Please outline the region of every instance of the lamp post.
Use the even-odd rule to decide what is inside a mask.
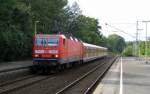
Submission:
[[[34,25],[35,25],[34,31],[35,29],[34,33],[36,36],[37,32],[37,23],[41,22],[39,21],[35,21]]]
[[[147,58],[147,26],[148,22],[150,22],[150,21],[149,21],[141,21],[145,23],[146,27],[146,31],[145,35],[146,33],[145,40],[145,63],[147,64],[148,63]]]
[[[139,54],[137,56],[139,56],[140,57],[140,53],[142,52],[140,51],[140,32],[139,31],[143,30],[143,29],[139,29],[139,22],[141,22],[141,21],[138,21],[136,22],[136,45],[137,45],[137,51],[138,51],[137,54]],[[139,38],[139,39],[138,39]],[[138,40],[139,40],[139,41]]]

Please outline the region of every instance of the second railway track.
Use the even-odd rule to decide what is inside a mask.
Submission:
[[[113,63],[114,62],[116,58],[114,58],[111,62],[107,63],[103,62],[103,63],[97,66],[82,76],[78,78],[74,81],[62,89],[55,93],[58,94],[91,94],[91,91],[94,86],[98,80],[102,79],[102,78],[105,73]]]

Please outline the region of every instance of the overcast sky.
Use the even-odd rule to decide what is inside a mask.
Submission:
[[[105,25],[105,23],[111,24],[110,25],[122,30],[135,36],[136,30],[136,21],[150,20],[150,10],[149,12],[150,6],[150,0],[69,0],[70,4],[75,1],[78,2],[79,5],[84,15],[92,17],[99,19],[99,22],[103,29],[102,32],[105,36],[108,36],[110,34],[115,33],[124,37],[126,41],[132,40],[135,39],[124,33],[118,32],[111,32],[114,31],[118,31]],[[145,23],[139,22],[139,28],[144,30],[141,30],[140,33],[140,39],[144,39],[145,35]],[[148,36],[150,36],[150,22],[148,25]]]

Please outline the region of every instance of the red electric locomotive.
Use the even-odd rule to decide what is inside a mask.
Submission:
[[[32,68],[36,70],[34,71],[40,71],[46,73],[44,72],[49,72],[49,70],[53,70],[60,69],[71,66],[74,64],[84,62],[90,61],[100,57],[103,57],[107,55],[107,48],[90,44],[86,43],[84,43],[75,38],[74,37],[61,34],[56,35],[42,34],[38,34],[34,36],[33,56],[34,67]]]
[[[33,53],[33,61],[35,66],[43,70],[43,71],[47,71],[48,69],[52,69],[56,67],[54,66],[58,66],[63,67],[70,64],[70,62],[78,61],[82,61],[83,55],[83,47],[84,49],[82,42],[71,36],[68,37],[62,34],[54,35],[42,34],[38,34],[34,36],[34,40]]]

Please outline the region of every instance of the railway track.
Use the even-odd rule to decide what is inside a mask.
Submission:
[[[35,76],[36,75],[27,75],[27,76],[19,78],[9,81],[7,81],[0,83],[0,87],[2,87],[7,85],[12,84],[16,82],[23,81],[23,80],[31,78]]]
[[[22,67],[14,68],[3,70],[0,71],[0,87],[2,83],[7,82],[11,80],[15,80],[16,79],[24,76],[31,75],[30,66],[26,67]]]
[[[29,86],[40,82],[47,79],[54,79],[54,77],[50,76],[43,76],[35,75],[32,75],[19,79],[9,82],[6,82],[0,85],[1,88],[0,93],[1,94],[8,94],[6,93],[12,94],[10,93],[19,89],[24,88]]]
[[[96,78],[97,79],[92,82],[92,83],[87,89],[84,93],[85,94],[89,94],[93,93],[93,92],[98,84],[99,84],[102,79],[112,65],[113,63],[118,61],[118,56],[113,59],[111,64],[109,64],[111,65],[107,67],[104,71],[105,72],[100,73],[102,74],[100,75]]]
[[[28,69],[32,66],[27,66],[29,67],[21,67],[8,69],[4,70],[0,70],[0,74],[10,72],[20,70],[24,69]]]
[[[91,94],[93,90],[96,85],[103,77],[107,71],[116,59],[116,58],[114,59],[110,62],[108,64],[104,63],[97,66],[82,76],[78,78],[74,81],[68,85],[57,92],[55,93],[58,94]],[[88,82],[88,86],[87,84]]]

